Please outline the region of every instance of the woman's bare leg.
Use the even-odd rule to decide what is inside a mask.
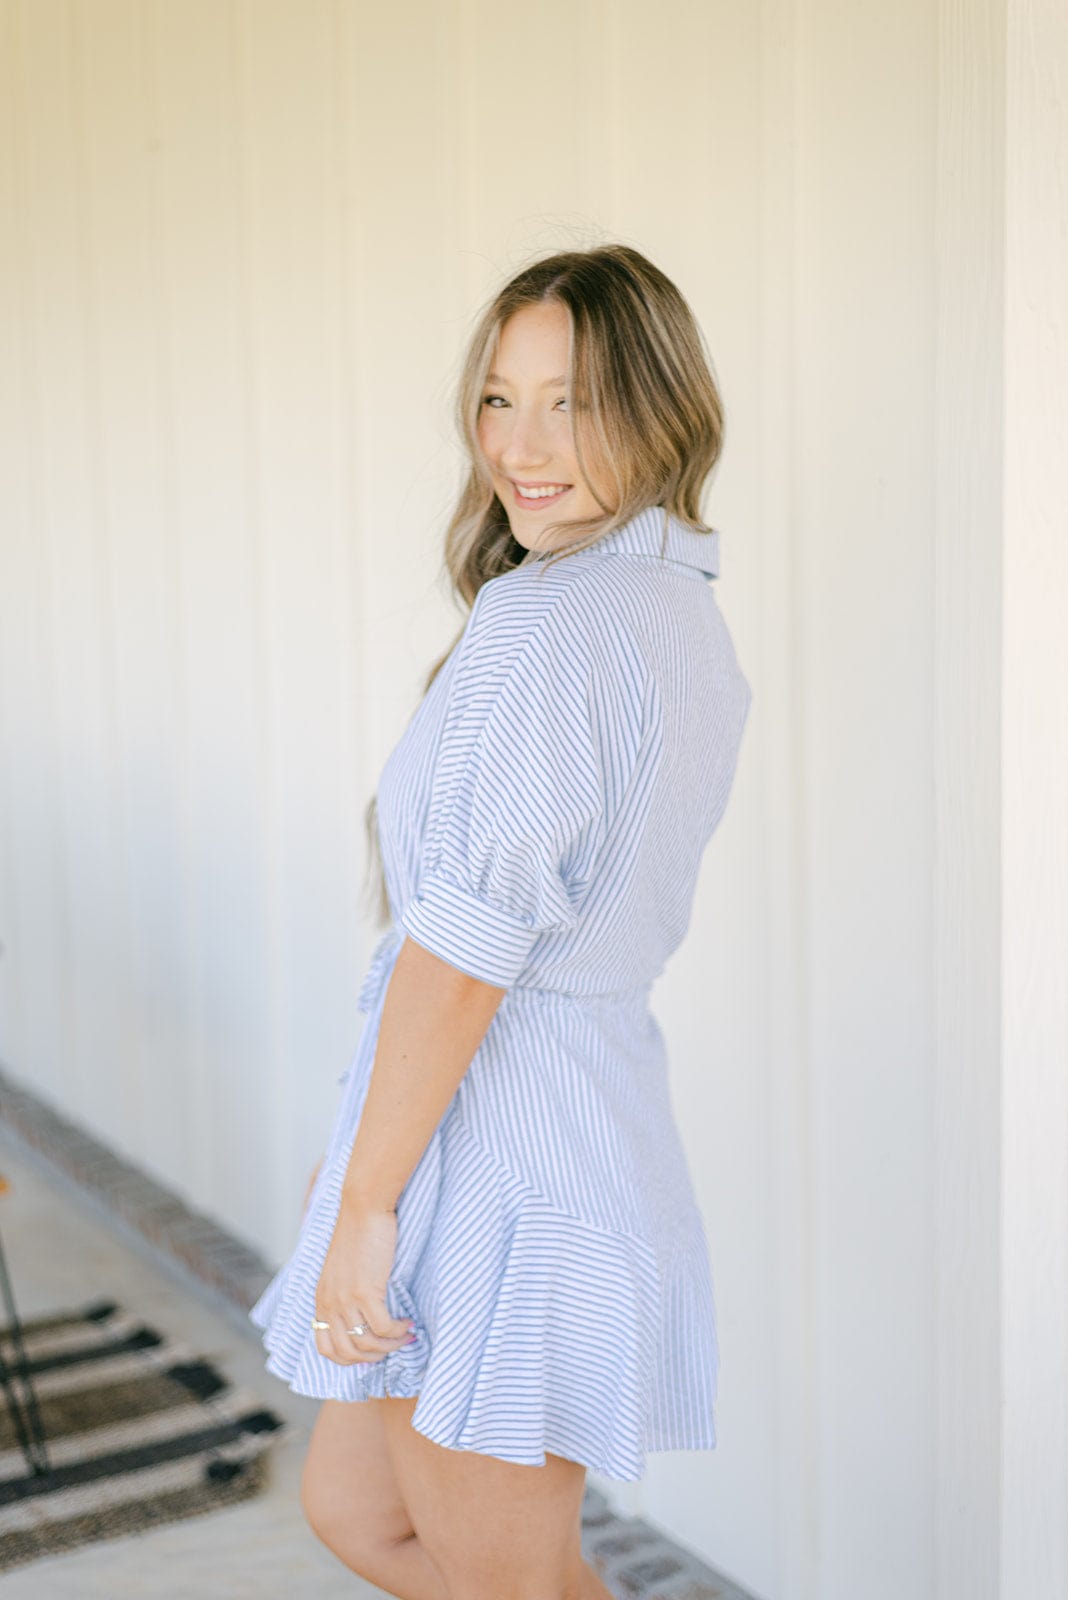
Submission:
[[[518,1465],[483,1453],[441,1447],[410,1426],[417,1399],[396,1397],[382,1403],[382,1425],[391,1458],[394,1481],[415,1535],[444,1583],[446,1600],[614,1600],[610,1592],[581,1553],[581,1508],[585,1487],[585,1466],[547,1451],[545,1466]]]
[[[348,1568],[401,1600],[449,1600],[443,1580],[415,1534],[399,1492],[383,1430],[381,1407],[389,1402],[375,1398],[353,1402],[324,1400],[314,1425],[303,1472],[301,1498],[305,1516],[316,1535]]]
[[[351,1570],[399,1600],[452,1600],[442,1575],[414,1529],[394,1469],[383,1420],[383,1407],[400,1407],[409,1430],[416,1400],[393,1399],[355,1402],[323,1401],[312,1434],[302,1480],[302,1502],[307,1520],[319,1538]],[[572,1539],[563,1594],[571,1600],[615,1600],[611,1592],[581,1555],[580,1542]]]

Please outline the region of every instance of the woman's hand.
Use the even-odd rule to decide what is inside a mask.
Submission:
[[[315,1341],[321,1354],[341,1365],[379,1361],[411,1340],[410,1323],[390,1316],[385,1293],[395,1254],[397,1222],[395,1210],[380,1209],[343,1199],[317,1287],[315,1317],[330,1324],[329,1329],[315,1329]],[[352,1335],[346,1330],[362,1322],[369,1328],[365,1335]]]

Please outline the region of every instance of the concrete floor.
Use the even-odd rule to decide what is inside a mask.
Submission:
[[[299,1396],[263,1370],[262,1349],[236,1326],[236,1315],[213,1306],[155,1265],[150,1257],[120,1243],[99,1219],[51,1186],[6,1140],[0,1139],[0,1168],[12,1187],[0,1200],[0,1228],[19,1313],[27,1317],[101,1297],[111,1298],[212,1361],[231,1384],[248,1388],[288,1423],[286,1431],[269,1445],[268,1486],[261,1494],[238,1506],[28,1564],[0,1577],[1,1600],[118,1600],[134,1596],[156,1600],[293,1600],[304,1595],[320,1600],[365,1600],[385,1593],[349,1572],[312,1534],[299,1507],[299,1474],[319,1402]]]

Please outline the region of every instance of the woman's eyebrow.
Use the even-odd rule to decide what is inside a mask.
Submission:
[[[566,386],[566,375],[562,375],[545,380],[541,387],[560,386]],[[486,374],[486,381],[507,385],[508,380],[493,372]]]

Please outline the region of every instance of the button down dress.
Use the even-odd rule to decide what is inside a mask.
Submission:
[[[709,1247],[673,1111],[663,1036],[649,1007],[649,989],[686,933],[702,854],[726,807],[752,695],[709,581],[718,575],[718,534],[695,532],[661,507],[650,506],[595,546],[548,566],[538,561],[493,578],[478,591],[463,632],[381,771],[377,809],[391,925],[377,944],[358,999],[365,1021],[293,1252],[249,1313],[262,1332],[269,1370],[302,1395],[358,1401],[374,1396],[418,1396],[411,1425],[439,1445],[541,1466],[550,1450],[621,1481],[641,1478],[647,1451],[712,1448],[719,1357]],[[319,1353],[312,1328],[316,1290],[372,1069],[383,1000],[396,956],[406,935],[462,971],[507,990],[473,1059],[397,1202],[397,1247],[386,1298],[392,1315],[415,1320],[417,1341],[375,1362],[338,1365]]]

